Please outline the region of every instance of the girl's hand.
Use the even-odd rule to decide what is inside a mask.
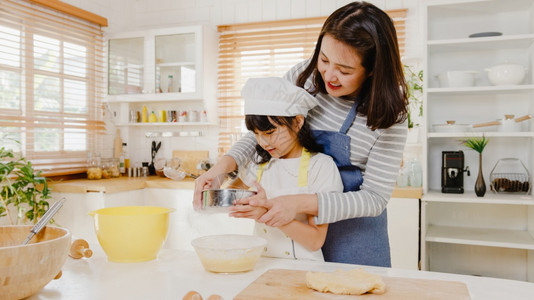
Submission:
[[[230,211],[229,216],[237,218],[247,218],[252,219],[256,221],[267,212],[267,209],[263,207],[255,207],[248,205],[240,205],[236,206],[233,206],[229,208]]]
[[[234,170],[238,167],[235,162],[230,156],[223,156],[216,164],[205,173],[198,177],[195,181],[194,195],[193,202],[193,206],[195,210],[200,210],[202,207],[202,191],[206,189],[213,188],[218,188],[220,185],[220,176],[225,176],[225,174]]]
[[[202,206],[202,191],[206,189],[214,188],[212,184],[217,176],[214,174],[210,174],[210,172],[207,172],[195,179],[194,195],[193,202],[193,206],[195,210],[200,210]]]
[[[237,199],[234,203],[235,205],[229,208],[230,212],[229,216],[239,218],[248,218],[256,220],[256,221],[267,212],[267,208],[259,206],[253,206],[249,205],[250,201],[255,201],[255,199],[262,201],[268,202],[265,191],[258,182],[253,182],[257,190],[256,195],[247,198]]]

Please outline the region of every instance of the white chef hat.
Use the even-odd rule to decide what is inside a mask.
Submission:
[[[245,102],[244,109],[246,115],[286,116],[295,116],[300,114],[306,117],[309,110],[318,104],[317,100],[305,90],[293,84],[284,78],[274,77],[268,77],[266,78],[250,78],[245,84],[241,92],[242,97]]]

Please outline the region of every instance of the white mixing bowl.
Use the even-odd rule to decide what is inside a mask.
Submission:
[[[494,85],[516,85],[520,84],[523,80],[526,74],[526,68],[519,64],[501,64],[485,69],[487,73],[489,81]]]
[[[447,72],[439,73],[438,78],[440,83],[440,87],[444,88],[449,87],[453,88],[454,87],[470,87],[475,85],[475,77],[480,72],[476,71],[445,71]]]

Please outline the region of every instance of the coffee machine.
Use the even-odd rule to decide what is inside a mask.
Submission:
[[[464,193],[463,183],[464,181],[464,172],[467,172],[467,176],[470,176],[469,168],[467,166],[464,170],[464,155],[463,151],[442,151],[442,173],[441,177],[442,183],[442,193],[455,193],[459,194]]]

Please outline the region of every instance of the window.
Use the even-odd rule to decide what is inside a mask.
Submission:
[[[85,172],[87,152],[100,148],[105,126],[102,120],[103,74],[103,33],[99,25],[26,1],[15,1],[1,0],[0,19],[0,138],[2,147],[11,148],[32,162],[35,168],[42,170],[44,175],[61,175]]]
[[[218,56],[218,88],[217,95],[219,118],[220,123],[218,149],[219,155],[226,153],[234,142],[245,132],[243,102],[240,95],[241,88],[248,78],[255,77],[282,76],[293,66],[299,62],[308,58],[312,55],[318,35],[326,17],[302,19],[217,26],[220,33]],[[406,13],[406,9],[386,11],[394,21],[397,32],[400,50],[402,56],[404,47],[404,24]]]

